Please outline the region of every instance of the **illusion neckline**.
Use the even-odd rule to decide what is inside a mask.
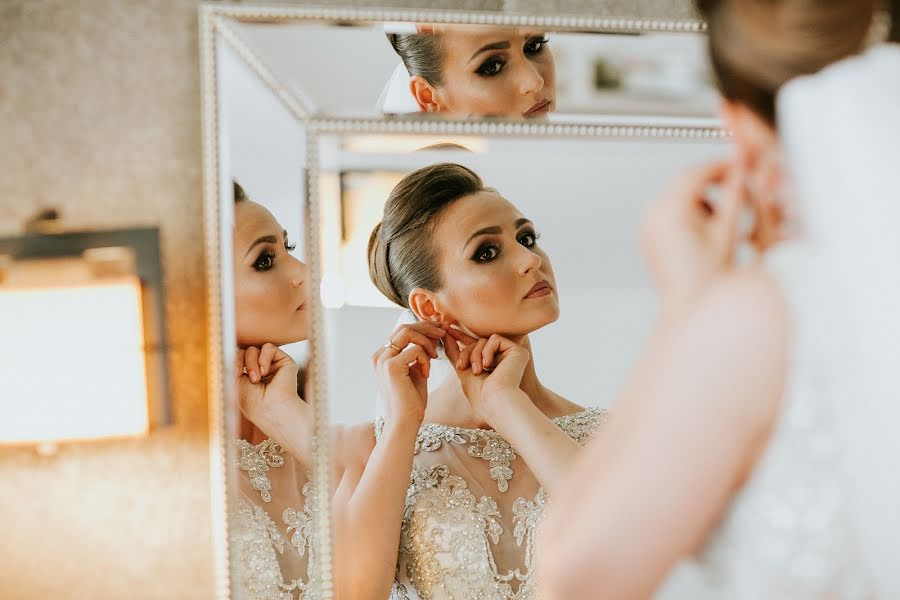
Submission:
[[[452,430],[458,432],[479,432],[489,434],[500,435],[495,429],[466,427],[438,423],[431,422],[420,425],[420,431],[428,429],[439,429]],[[560,425],[568,420],[578,416],[593,413],[603,413],[606,409],[595,407],[587,407],[579,411],[563,415],[552,417],[551,421],[558,425]]]

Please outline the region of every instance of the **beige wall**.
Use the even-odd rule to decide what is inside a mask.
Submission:
[[[0,235],[17,234],[24,220],[41,207],[56,206],[70,225],[88,227],[147,225],[160,227],[165,274],[167,331],[170,344],[171,395],[176,426],[154,432],[145,440],[65,446],[56,456],[42,458],[27,449],[0,449],[0,595],[4,598],[196,598],[212,596],[212,573],[205,353],[205,296],[200,187],[200,132],[196,2],[182,0],[161,2],[6,0],[0,10]],[[103,364],[96,365],[96,377],[103,379]]]
[[[4,598],[209,598],[213,593],[207,434],[204,259],[202,247],[197,1],[193,0],[1,0],[0,5],[0,235],[15,234],[38,208],[58,207],[69,225],[87,227],[160,226],[165,274],[167,331],[170,344],[170,385],[176,425],[139,440],[63,447],[57,456],[41,457],[26,449],[0,449],[0,595]],[[502,0],[364,1],[347,4],[503,9]],[[507,11],[538,10],[582,13],[597,2],[539,2],[511,0],[505,3]],[[103,379],[103,364],[96,365],[96,377]]]

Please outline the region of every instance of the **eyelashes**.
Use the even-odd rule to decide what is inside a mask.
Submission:
[[[275,265],[277,254],[271,250],[267,249],[261,252],[253,264],[254,269],[259,272],[265,272],[271,270]],[[284,247],[289,253],[296,249],[296,243],[289,244],[286,241]]]
[[[502,250],[502,246],[494,242],[488,242],[479,246],[475,251],[472,257],[473,262],[484,264],[491,262],[499,256]],[[527,248],[532,248],[537,244],[537,240],[540,238],[540,234],[534,231],[523,231],[517,238],[518,243]]]
[[[508,61],[501,55],[497,55],[489,58],[479,65],[475,72],[477,75],[488,78],[497,76],[502,72]],[[528,56],[535,56],[541,54],[549,40],[546,36],[535,36],[527,40],[523,48],[524,53]]]

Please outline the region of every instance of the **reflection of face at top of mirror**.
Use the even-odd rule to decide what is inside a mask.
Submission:
[[[316,116],[341,117],[477,117],[548,119],[554,122],[597,122],[597,118],[652,118],[713,118],[717,105],[717,95],[709,78],[702,34],[666,33],[627,35],[554,32],[539,29],[472,25],[435,25],[404,23],[383,23],[336,26],[320,20],[288,25],[234,24],[239,34],[262,61]]]

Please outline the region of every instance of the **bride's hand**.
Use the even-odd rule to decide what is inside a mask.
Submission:
[[[385,422],[389,423],[413,425],[417,428],[422,424],[428,396],[427,381],[430,374],[430,360],[437,357],[437,341],[443,339],[446,333],[446,329],[427,322],[418,322],[399,326],[390,336],[388,344],[376,351],[372,358],[376,373],[380,394],[385,404]]]
[[[240,410],[244,417],[269,436],[284,444],[281,432],[290,430],[301,431],[306,421],[307,406],[299,397],[297,391],[297,366],[293,359],[277,346],[268,343],[260,347],[250,347],[237,350],[235,365],[235,372]]]
[[[456,368],[455,371],[460,380],[464,392],[472,407],[493,426],[493,420],[499,409],[497,402],[509,397],[510,393],[519,394],[522,377],[530,359],[530,352],[522,346],[514,343],[505,337],[495,334],[488,338],[474,338],[457,329],[449,329],[445,349],[448,358]]]
[[[710,281],[734,265],[734,255],[738,242],[738,220],[742,207],[747,202],[742,173],[729,163],[719,162],[686,172],[668,187],[649,211],[644,219],[642,244],[654,277],[660,290],[664,307],[669,311],[689,304]],[[714,206],[706,197],[708,187],[722,184],[722,200]]]

